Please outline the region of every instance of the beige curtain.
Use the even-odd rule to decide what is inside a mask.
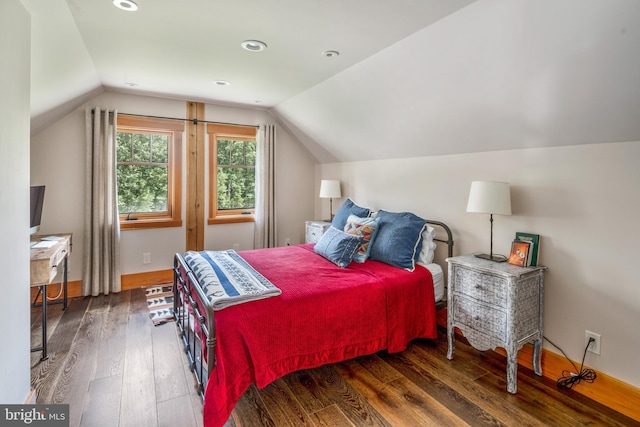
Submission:
[[[276,246],[276,211],[275,175],[276,137],[276,129],[275,125],[260,125],[257,136],[256,163],[256,192],[254,245],[255,249],[267,248]]]
[[[119,249],[120,231],[117,204],[116,169],[116,131],[117,111],[96,108],[86,110],[85,215],[82,296],[116,293],[121,291],[120,274],[120,258]]]

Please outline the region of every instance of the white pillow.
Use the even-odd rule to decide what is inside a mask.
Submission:
[[[433,262],[436,244],[433,240],[434,239],[436,230],[428,224],[422,234],[422,246],[417,262],[425,265]]]

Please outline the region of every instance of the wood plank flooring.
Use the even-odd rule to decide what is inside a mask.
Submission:
[[[335,364],[289,374],[260,390],[252,385],[239,401],[225,427],[276,426],[543,426],[635,426],[639,423],[575,393],[557,389],[554,382],[536,376],[528,369],[520,368],[518,374],[518,394],[506,393],[505,358],[493,352],[479,352],[458,340],[454,361],[446,360],[446,339],[442,333],[437,341],[415,340],[405,352],[390,355],[383,352]],[[171,323],[155,327],[149,319],[143,289],[136,289],[107,296],[72,299],[66,312],[53,304],[48,311],[49,360],[39,361],[40,353],[32,353],[32,386],[37,392],[37,403],[69,403],[71,426],[202,426],[202,405],[178,337],[175,325]],[[40,340],[40,311],[32,309],[32,345],[37,346]]]

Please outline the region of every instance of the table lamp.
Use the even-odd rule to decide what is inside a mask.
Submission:
[[[332,200],[334,198],[341,198],[340,181],[338,180],[321,180],[319,198],[330,198],[330,220],[333,219]]]
[[[507,260],[506,256],[493,254],[493,214],[502,215],[511,215],[511,204],[509,183],[504,182],[482,181],[473,181],[471,184],[466,212],[490,214],[491,233],[490,250],[490,254],[476,254],[476,257],[491,260],[497,262],[503,262]]]

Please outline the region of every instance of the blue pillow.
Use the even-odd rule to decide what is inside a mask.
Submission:
[[[359,248],[362,243],[362,237],[349,234],[330,226],[322,235],[318,242],[314,245],[314,251],[332,262],[342,268],[348,267]]]
[[[380,261],[410,271],[414,271],[415,267],[415,263],[420,253],[422,244],[422,233],[425,229],[427,225],[425,220],[412,213],[406,212],[394,213],[381,210],[376,214],[380,221],[375,239],[371,248],[370,259]]]
[[[368,217],[370,214],[370,209],[358,206],[348,197],[345,201],[335,214],[332,221],[332,225],[339,230],[343,230],[347,221],[348,217],[353,214],[359,217]]]
[[[364,263],[369,256],[377,231],[380,218],[373,218],[371,217],[361,218],[354,215],[350,215],[345,226],[344,231],[350,234],[363,237],[363,241],[360,247],[354,256],[354,260],[358,263]]]

